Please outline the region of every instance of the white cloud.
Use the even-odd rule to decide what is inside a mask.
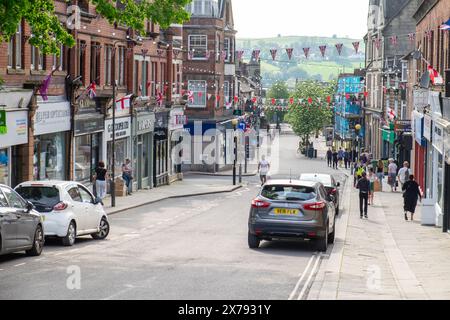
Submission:
[[[234,13],[235,27],[238,32],[237,37],[242,38],[250,37],[254,38],[273,37],[279,34],[283,36],[295,35],[322,36],[330,37],[335,34],[341,37],[348,36],[352,38],[362,38],[366,32],[367,28],[367,17],[369,0],[315,0],[311,1],[299,0],[232,0]]]

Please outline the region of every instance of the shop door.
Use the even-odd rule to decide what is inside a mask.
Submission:
[[[142,188],[147,188],[151,186],[150,175],[150,167],[151,169],[150,160],[150,149],[151,147],[150,134],[145,134],[143,137],[143,144],[141,145],[142,151],[142,163],[140,171],[142,175]]]
[[[138,189],[142,189],[143,187],[143,178],[144,180],[143,173],[143,161],[144,163],[143,154],[143,149],[142,136],[139,136],[138,145],[138,161],[137,165],[138,181]]]

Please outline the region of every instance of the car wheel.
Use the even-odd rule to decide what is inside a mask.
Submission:
[[[328,239],[329,233],[329,229],[328,225],[326,229],[325,236],[322,238],[320,238],[316,240],[317,242],[316,247],[317,245],[317,250],[321,252],[326,252],[328,248]]]
[[[329,233],[328,240],[328,244],[334,244],[335,240],[336,225],[336,221],[334,225],[333,231],[330,235]]]
[[[253,235],[249,232],[248,235],[248,245],[250,249],[255,249],[259,248],[260,243],[261,241],[257,236]]]
[[[75,244],[76,236],[76,226],[74,221],[71,221],[68,228],[67,235],[61,239],[64,246],[72,246]]]
[[[102,218],[102,219],[100,222],[99,228],[99,232],[92,234],[91,235],[93,239],[98,240],[104,240],[108,235],[110,230],[110,226],[108,221],[106,218]]]
[[[42,228],[42,226],[38,225],[36,229],[34,237],[33,246],[31,249],[26,251],[27,256],[40,256],[42,252],[45,240]]]

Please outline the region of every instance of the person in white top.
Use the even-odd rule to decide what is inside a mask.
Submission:
[[[402,191],[403,189],[403,185],[408,181],[411,174],[411,172],[409,168],[409,163],[406,161],[405,161],[402,168],[399,171],[397,176],[400,183],[401,189]]]
[[[262,159],[259,163],[258,168],[258,172],[260,173],[260,177],[262,185],[264,185],[267,181],[267,176],[270,170],[270,163],[267,161],[265,156],[263,154]]]
[[[392,192],[397,191],[396,182],[397,174],[397,170],[398,168],[394,161],[395,160],[391,158],[390,160],[389,158],[388,175],[388,181],[391,187],[391,190]]]

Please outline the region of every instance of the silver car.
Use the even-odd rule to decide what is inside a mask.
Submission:
[[[41,215],[35,210],[33,205],[25,200],[12,189],[4,185],[0,185],[0,255],[20,251],[24,251],[31,256],[40,256],[44,245],[44,233],[42,219]]]
[[[320,182],[316,182],[295,180],[272,180],[264,185],[260,193],[252,202],[250,213],[249,222],[248,244],[250,248],[254,249],[258,248],[262,240],[271,241],[275,239],[284,240],[289,240],[296,239],[303,240],[307,239],[315,241],[318,251],[326,251],[329,244],[334,243],[335,235],[335,228],[336,210],[332,196],[328,195],[324,187]]]

